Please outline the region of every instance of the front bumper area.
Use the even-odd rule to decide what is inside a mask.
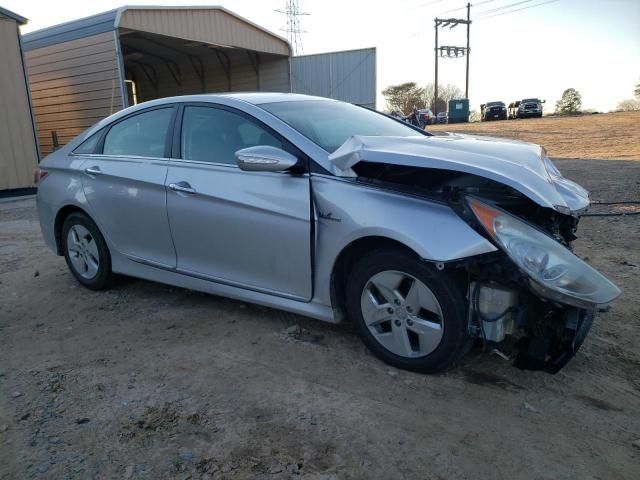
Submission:
[[[516,342],[517,354],[514,361],[514,366],[527,370],[539,370],[549,373],[554,374],[561,370],[575,355],[583,343],[593,323],[595,312],[577,308],[569,307],[564,312],[562,319],[548,332],[532,331],[530,335],[523,337]]]
[[[576,355],[588,334],[595,317],[596,306],[576,306],[543,297],[531,289],[526,277],[506,261],[495,258],[467,267],[471,282],[468,291],[468,332],[470,336],[480,339],[483,343],[493,345],[510,359],[515,367],[527,370],[536,370],[554,374],[559,371]]]

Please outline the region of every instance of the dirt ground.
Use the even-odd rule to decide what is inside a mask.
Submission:
[[[392,369],[371,356],[357,338],[341,327],[230,300],[133,279],[123,279],[109,292],[92,292],[77,285],[62,259],[51,254],[41,239],[33,199],[0,204],[0,479],[248,479],[252,478],[351,479],[640,479],[640,216],[583,218],[576,250],[621,287],[623,296],[598,318],[580,354],[557,376],[517,370],[496,355],[474,349],[461,368],[433,377]],[[594,201],[639,200],[640,161],[558,160],[561,171],[592,189]]]
[[[640,160],[640,112],[623,112],[620,113],[597,114],[569,117],[548,117],[506,121],[479,122],[464,124],[434,125],[428,127],[428,131],[437,132],[450,131],[513,138],[540,144],[546,148],[551,158],[609,159]]]

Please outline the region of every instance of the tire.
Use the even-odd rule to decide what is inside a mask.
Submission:
[[[424,373],[441,372],[458,364],[474,342],[467,332],[465,289],[448,272],[439,271],[431,265],[420,261],[416,256],[399,249],[382,249],[370,252],[357,261],[349,273],[346,291],[346,303],[347,311],[356,331],[371,351],[384,362],[399,368]],[[414,286],[420,294],[415,295]]]
[[[92,290],[102,290],[108,288],[113,276],[111,269],[111,260],[108,248],[103,237],[95,223],[86,214],[75,212],[68,215],[63,222],[61,238],[64,257],[71,272],[79,283]]]

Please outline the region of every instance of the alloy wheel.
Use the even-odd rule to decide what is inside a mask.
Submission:
[[[387,350],[397,355],[408,358],[421,357],[429,354],[437,348],[443,338],[444,326],[442,310],[433,292],[421,281],[409,274],[399,271],[387,270],[376,274],[366,283],[361,296],[361,310],[363,319],[372,336]]]
[[[100,257],[97,244],[89,230],[80,224],[75,224],[69,230],[67,236],[67,246],[69,258],[73,267],[79,275],[89,280],[93,278],[97,275],[100,264]]]

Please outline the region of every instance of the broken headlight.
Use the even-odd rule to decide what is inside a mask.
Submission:
[[[551,237],[520,219],[510,214],[472,198],[468,198],[468,203],[478,220],[497,245],[502,248],[514,263],[529,277],[531,288],[542,296],[560,302],[582,307],[588,307],[611,302],[620,294],[620,290],[606,278]]]

